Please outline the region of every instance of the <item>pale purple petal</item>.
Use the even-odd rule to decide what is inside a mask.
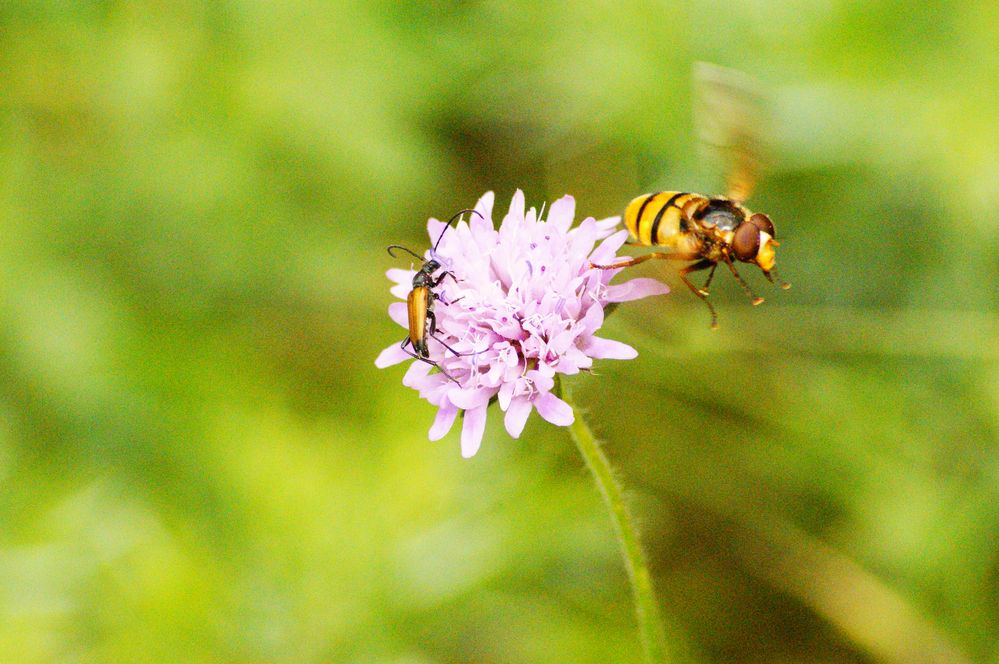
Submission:
[[[421,385],[416,384],[418,380],[427,376],[432,368],[431,365],[421,361],[415,361],[409,368],[403,378],[403,385],[417,389],[420,389]]]
[[[433,424],[428,433],[429,440],[434,441],[439,440],[445,436],[450,430],[458,412],[457,408],[447,404],[440,407],[437,413]]]
[[[513,397],[516,385],[514,382],[505,382],[500,388],[498,395],[498,402],[502,410],[507,410]]]
[[[405,300],[408,298],[408,294],[412,289],[410,282],[405,284],[396,284],[390,288],[390,293],[394,296],[400,299]]]
[[[591,357],[599,359],[615,359],[624,360],[636,358],[638,354],[636,350],[630,346],[621,342],[597,337],[591,337],[588,344],[583,347],[583,351]]]
[[[507,218],[511,218],[517,221],[521,221],[524,219],[525,211],[525,196],[522,190],[517,189],[512,199]]]
[[[468,223],[472,231],[473,235],[484,234],[494,230],[493,221],[490,216],[483,215],[482,217],[473,213],[468,213],[467,218]]]
[[[588,309],[580,323],[582,329],[591,333],[597,330],[602,326],[604,319],[604,314],[602,306],[595,304]]]
[[[487,406],[484,405],[477,408],[465,411],[461,436],[461,453],[464,458],[472,458],[480,447],[485,427]]]
[[[401,347],[399,343],[394,343],[383,350],[375,360],[375,366],[378,368],[385,368],[399,363],[411,358],[412,356],[405,352]]]
[[[428,234],[431,243],[431,247],[441,238],[447,224],[443,221],[434,218],[428,219]]]
[[[428,367],[427,373],[422,374],[415,372],[412,374],[407,373],[404,377],[403,384],[408,387],[418,390],[423,395],[438,391],[442,387],[447,387],[454,384],[440,373],[429,373],[429,365],[423,364]]]
[[[572,196],[567,195],[553,202],[547,216],[548,223],[552,224],[556,230],[563,233],[567,231],[573,220],[575,209],[575,201]]]
[[[605,219],[596,221],[599,237],[601,238],[605,237],[613,233],[618,227],[621,220],[620,215]]]
[[[471,409],[486,405],[495,392],[495,389],[483,388],[467,388],[459,390],[455,390],[449,393],[449,398],[452,403],[459,408],[464,409]]]
[[[530,400],[523,397],[519,397],[512,400],[505,413],[504,422],[505,427],[510,436],[518,439],[533,408]]]
[[[532,370],[527,373],[527,378],[531,380],[539,391],[544,392],[550,391],[554,386],[554,379],[549,375],[547,375],[537,370]]]
[[[667,294],[669,290],[668,286],[654,279],[646,278],[638,278],[622,283],[608,286],[605,296],[607,302],[625,302],[651,296]]]
[[[407,303],[403,302],[394,302],[389,305],[388,312],[391,319],[399,325],[408,329],[408,310]]]
[[[604,264],[613,262],[615,258],[617,250],[623,245],[628,236],[628,231],[623,230],[606,238],[589,257],[589,261],[594,264]]]
[[[597,239],[596,228],[596,221],[591,217],[585,220],[575,229],[571,233],[571,238],[570,253],[584,255],[589,253],[592,249]]]
[[[484,217],[492,222],[492,214],[494,202],[494,192],[490,191],[484,194],[477,202],[474,209]]]
[[[534,401],[534,406],[537,408],[539,415],[547,421],[558,426],[568,426],[574,422],[574,415],[572,409],[568,404],[549,392],[539,395]]]
[[[386,271],[386,276],[392,281],[398,284],[411,287],[412,281],[415,274],[415,270],[405,269],[393,268]]]

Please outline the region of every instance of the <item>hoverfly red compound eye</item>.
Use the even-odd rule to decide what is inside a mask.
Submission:
[[[752,261],[756,258],[760,245],[760,230],[754,223],[744,222],[737,227],[734,234],[732,244],[732,248],[736,258],[741,261],[748,262]]]
[[[768,233],[773,238],[775,238],[775,231],[774,226],[769,216],[761,213],[755,213],[748,219],[749,223],[757,227],[761,231]]]

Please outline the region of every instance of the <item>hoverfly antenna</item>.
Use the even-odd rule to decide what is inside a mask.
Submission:
[[[433,247],[431,251],[432,255],[436,254],[436,250],[446,231],[456,219],[458,219],[466,212],[475,214],[484,219],[483,215],[476,210],[472,209],[463,209],[459,211],[449,219]]]
[[[421,261],[424,260],[424,257],[417,254],[411,250],[401,245],[390,245],[387,249],[388,253],[393,257],[398,257],[393,253],[393,249],[401,249],[409,253]]]

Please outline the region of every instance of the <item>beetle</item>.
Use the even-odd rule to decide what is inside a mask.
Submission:
[[[424,262],[414,275],[412,282],[412,288],[407,297],[408,325],[408,334],[401,344],[403,351],[415,358],[435,367],[449,379],[457,384],[457,380],[445,371],[438,362],[430,359],[428,337],[434,339],[456,356],[461,355],[436,335],[437,321],[433,303],[442,297],[434,290],[448,275],[457,282],[453,272],[446,270],[435,276],[442,266],[437,256],[436,251],[444,234],[454,221],[458,219],[466,212],[482,216],[478,211],[471,209],[462,209],[448,221],[430,252],[430,258],[426,259],[402,245],[391,245],[386,249],[391,256],[397,257],[393,250],[398,249],[405,251]],[[411,351],[406,346],[413,346]]]

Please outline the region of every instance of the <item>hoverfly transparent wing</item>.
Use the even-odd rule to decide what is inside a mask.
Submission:
[[[759,85],[752,77],[740,71],[698,61],[694,66],[694,117],[702,159],[712,167],[726,174],[726,196],[737,202],[745,201],[752,193],[764,167],[770,132],[770,120]]]

